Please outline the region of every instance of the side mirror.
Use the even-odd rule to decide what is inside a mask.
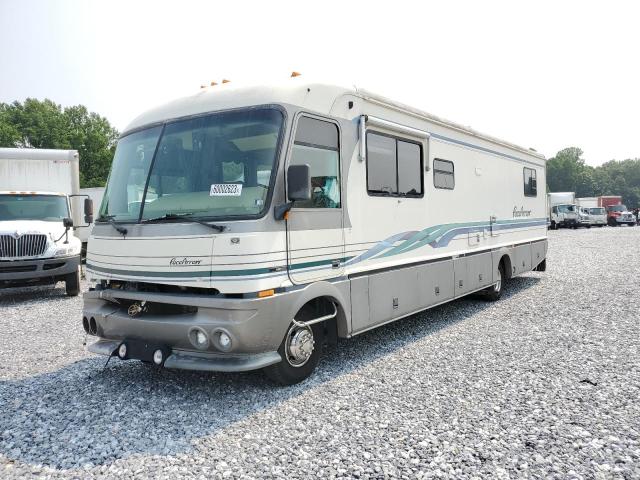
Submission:
[[[307,163],[302,165],[289,165],[287,172],[287,185],[288,199],[291,201],[296,201],[311,200],[311,184],[310,167]]]
[[[84,201],[84,219],[86,224],[90,224],[93,223],[93,203],[92,199],[87,197]]]
[[[66,229],[69,229],[73,227],[73,221],[70,217],[66,217],[62,219],[63,225]]]

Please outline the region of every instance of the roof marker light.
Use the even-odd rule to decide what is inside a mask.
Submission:
[[[210,86],[214,86],[218,85],[218,83],[214,81],[211,81],[210,84]]]
[[[222,84],[230,83],[230,80],[226,79],[223,79],[222,82]]]
[[[297,77],[302,75],[300,74],[302,73],[296,72],[298,71],[293,71],[291,74],[291,78]]]

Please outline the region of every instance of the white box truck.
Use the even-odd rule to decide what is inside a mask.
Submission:
[[[581,213],[588,216],[590,226],[604,227],[607,223],[607,214],[606,209],[599,205],[599,197],[583,197],[575,199]]]
[[[128,126],[119,140],[105,195],[88,244],[86,270],[93,286],[84,296],[82,326],[95,340],[88,348],[92,352],[127,360],[141,360],[167,368],[218,371],[264,370],[275,381],[288,384],[304,380],[318,363],[324,342],[352,336],[474,292],[497,301],[508,279],[532,270],[545,271],[547,250],[545,158],[537,152],[508,143],[361,89],[291,80],[282,85],[209,88],[141,115]]]
[[[75,233],[77,229],[92,221],[92,205],[90,201],[85,202],[85,218],[83,223],[81,201],[79,191],[79,160],[77,150],[24,149],[2,148],[0,152],[0,287],[52,283],[63,280],[66,285],[66,293],[71,296],[78,295],[80,288],[79,267],[80,263],[81,243]]]
[[[581,217],[576,201],[574,192],[554,192],[548,193],[549,223],[550,229],[554,230],[561,227],[572,228],[576,228],[581,225]]]

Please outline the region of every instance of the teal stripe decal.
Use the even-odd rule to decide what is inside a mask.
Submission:
[[[333,261],[338,260],[345,265],[352,265],[366,260],[382,258],[398,255],[429,245],[435,249],[447,246],[451,240],[460,234],[480,232],[492,229],[496,231],[541,226],[546,226],[547,218],[527,218],[523,219],[500,220],[491,224],[486,221],[480,222],[455,223],[432,226],[420,231],[409,231],[396,234],[382,241],[358,256],[299,263],[290,266],[289,270],[297,270],[329,267]],[[263,275],[277,276],[286,274],[286,265],[249,269],[212,271],[208,270],[184,271],[146,271],[124,270],[101,267],[87,262],[87,268],[99,272],[117,275],[150,277],[151,278],[200,278],[243,277]]]

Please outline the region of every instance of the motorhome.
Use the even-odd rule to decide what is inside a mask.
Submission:
[[[93,284],[84,297],[83,328],[94,337],[87,349],[98,354],[140,360],[168,368],[213,371],[241,371],[261,369],[274,381],[289,385],[305,378],[316,368],[324,343],[350,337],[435,306],[476,292],[486,299],[498,300],[508,279],[532,270],[545,271],[547,250],[545,158],[539,154],[361,89],[303,82],[299,77],[279,85],[237,87],[232,84],[210,87],[142,114],[129,125],[119,139],[105,195],[87,249],[87,273]]]
[[[547,204],[549,209],[549,228],[553,230],[563,227],[570,228],[576,228],[585,222],[585,220],[580,218],[578,206],[576,206],[575,192],[552,192],[548,194],[548,200]],[[586,221],[588,224],[588,219]]]
[[[80,289],[80,276],[79,271],[81,243],[77,235],[78,229],[84,226],[80,204],[78,152],[74,150],[64,150],[1,148],[0,153],[0,287],[53,283],[64,280],[68,296],[78,296]],[[90,214],[85,219],[91,221]],[[85,208],[92,208],[86,203]]]

